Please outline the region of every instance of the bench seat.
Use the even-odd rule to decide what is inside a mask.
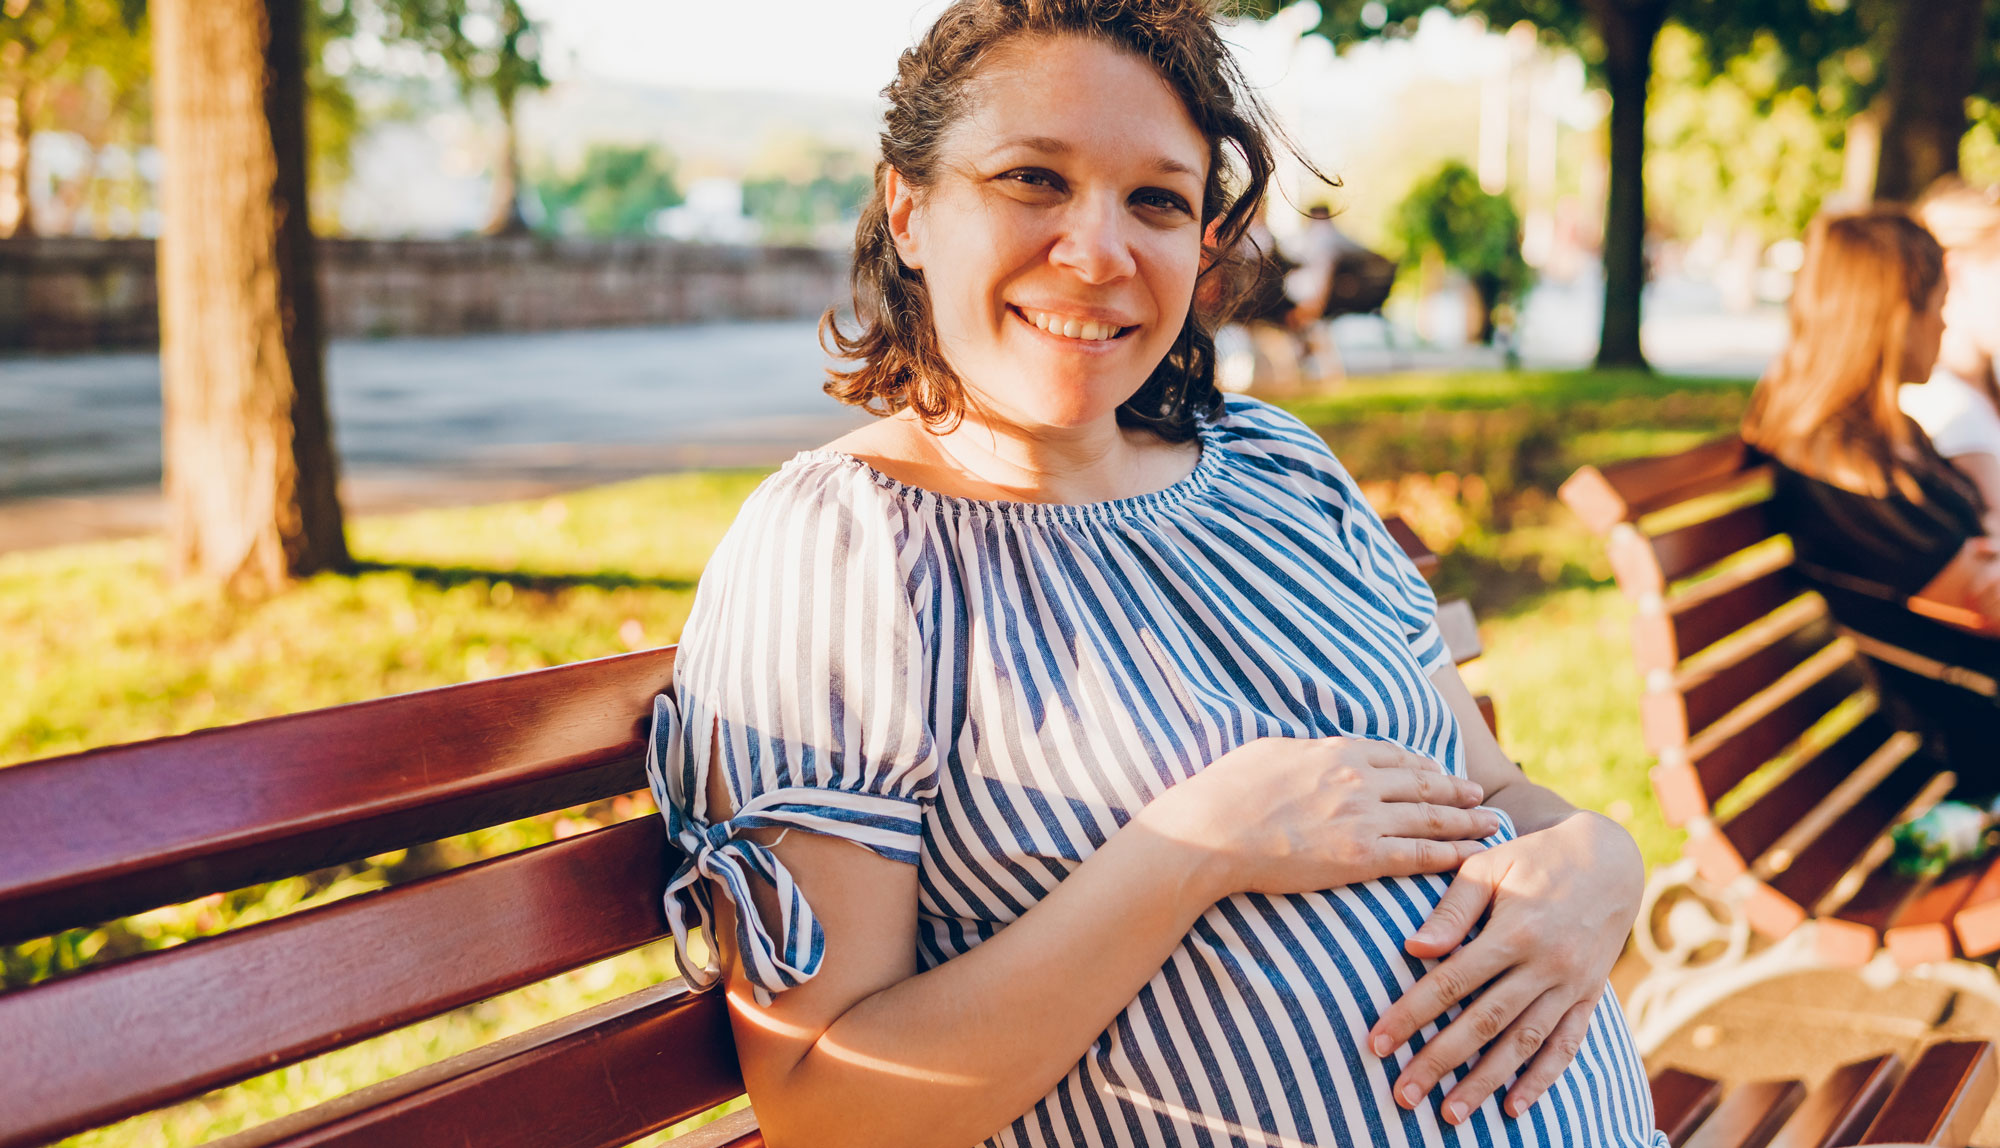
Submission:
[[[1714,1080],[1670,1067],[1655,1073],[1650,1080],[1657,1127],[1667,1134],[1671,1148],[1841,1148],[1848,1145],[1919,1144],[1965,1148],[1991,1101],[1996,1085],[1996,1049],[1988,1041],[1949,1041],[1928,1046],[1906,1073],[1901,1058],[1890,1052],[1840,1067],[1816,1088],[1809,1090],[1797,1080],[1759,1081],[1728,1090]]]

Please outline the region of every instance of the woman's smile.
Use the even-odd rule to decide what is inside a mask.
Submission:
[[[1009,304],[1006,309],[1014,319],[1031,328],[1039,335],[1066,350],[1088,352],[1107,352],[1122,340],[1140,329],[1138,324],[1123,324],[1111,318],[1084,317],[1072,311],[1046,311]]]

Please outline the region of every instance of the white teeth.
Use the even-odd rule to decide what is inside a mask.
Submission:
[[[1115,324],[1065,317],[1049,313],[1022,310],[1022,314],[1035,326],[1053,335],[1085,341],[1102,341],[1116,337],[1121,329]]]

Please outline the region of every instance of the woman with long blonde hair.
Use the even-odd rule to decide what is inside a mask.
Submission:
[[[1899,408],[1899,388],[1928,378],[1938,357],[1946,292],[1943,251],[1935,238],[1907,214],[1889,208],[1815,220],[1790,306],[1791,343],[1757,388],[1743,427],[1743,438],[1775,462],[1776,480],[1773,509],[1792,538],[1800,569],[1827,584],[1885,599],[1923,598],[1972,610],[2000,624],[2000,557],[1982,522],[1986,507],[1977,485],[1940,454],[1922,428]]]

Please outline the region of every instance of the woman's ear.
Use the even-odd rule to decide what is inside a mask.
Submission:
[[[912,269],[922,269],[921,212],[918,207],[915,187],[892,166],[885,166],[884,187],[888,225],[894,245],[903,264]]]

